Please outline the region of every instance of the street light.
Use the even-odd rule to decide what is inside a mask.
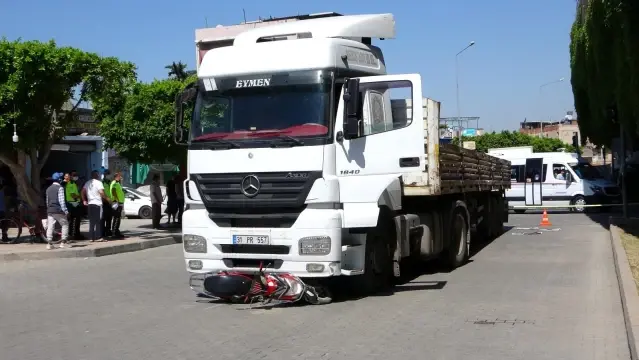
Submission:
[[[542,106],[542,92],[543,88],[549,85],[550,85],[563,82],[566,79],[563,77],[559,78],[559,79],[545,83],[539,86],[539,95],[540,109]],[[541,128],[540,137],[543,137],[543,116],[542,114],[541,124]]]
[[[540,88],[540,95],[543,88],[544,87],[552,84],[559,83],[564,81],[564,77],[562,77],[557,80],[553,81],[540,85],[539,90]]]
[[[461,117],[460,113],[459,94],[459,67],[458,58],[460,54],[461,54],[469,48],[475,45],[475,41],[471,41],[467,46],[457,53],[455,57],[456,75],[456,90],[457,112],[457,117]]]

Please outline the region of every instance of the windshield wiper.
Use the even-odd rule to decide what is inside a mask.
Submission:
[[[229,149],[234,148],[238,148],[241,146],[240,145],[234,142],[226,140],[220,139],[211,139],[206,141],[206,142],[211,144],[204,145],[209,149],[214,150],[220,148],[225,148]]]
[[[286,135],[279,135],[276,139],[271,142],[271,147],[277,147],[278,144],[285,145],[296,146],[305,144],[304,143],[304,142],[296,138]]]

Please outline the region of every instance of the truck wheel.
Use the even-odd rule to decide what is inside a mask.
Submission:
[[[450,245],[448,251],[448,265],[451,269],[451,270],[464,265],[468,258],[469,254],[469,229],[467,220],[460,208],[453,213],[450,224]]]
[[[353,287],[360,295],[368,295],[382,290],[390,286],[392,279],[393,260],[394,246],[392,246],[396,240],[394,236],[394,232],[390,226],[391,224],[385,223],[369,231],[366,237],[365,252],[365,263],[364,274],[353,278],[354,283]]]

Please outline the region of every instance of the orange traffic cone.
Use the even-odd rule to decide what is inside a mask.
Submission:
[[[540,226],[550,226],[552,225],[549,220],[548,215],[546,210],[544,209],[541,222],[540,221]]]

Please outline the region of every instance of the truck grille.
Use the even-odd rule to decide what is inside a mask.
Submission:
[[[210,217],[218,226],[225,227],[290,227],[305,207],[305,200],[315,180],[321,177],[321,171],[315,172],[280,172],[258,173],[206,174],[191,174],[190,178],[194,181]]]

